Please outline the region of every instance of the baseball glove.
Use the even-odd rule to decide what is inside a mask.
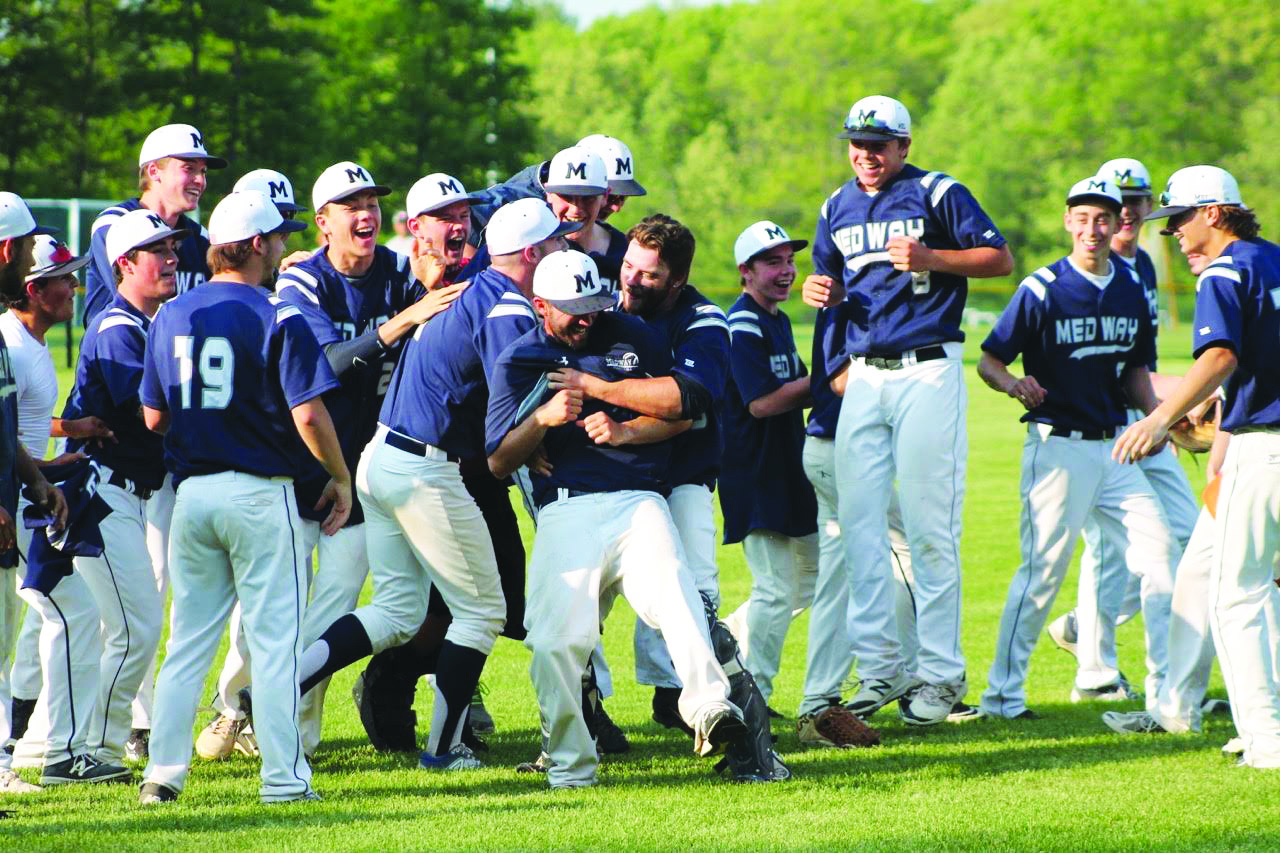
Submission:
[[[1209,415],[1198,425],[1192,423],[1189,418],[1183,417],[1169,428],[1169,438],[1178,447],[1191,453],[1204,453],[1209,451],[1216,436],[1222,408],[1220,399],[1217,399],[1211,409]]]

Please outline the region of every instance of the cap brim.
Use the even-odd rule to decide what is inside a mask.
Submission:
[[[605,194],[609,192],[609,184],[602,187],[579,185],[544,185],[543,189],[547,192],[568,196],[599,195]]]
[[[54,227],[42,226],[38,226],[26,236],[42,235],[51,235],[60,233],[60,229]]]
[[[1153,211],[1145,217],[1144,221],[1148,221],[1167,218],[1194,209],[1193,206],[1164,206]]]
[[[362,187],[329,199],[324,202],[326,204],[334,202],[339,202],[346,198],[365,192],[372,192],[379,197],[388,195],[392,192],[390,188],[382,185],[369,185],[371,186]]]
[[[1120,191],[1123,198],[1138,197],[1152,197],[1152,193],[1150,189],[1124,188],[1120,188]]]
[[[285,220],[270,233],[296,233],[305,230],[307,226],[305,221],[296,220]]]
[[[549,239],[553,237],[562,236],[580,231],[585,223],[579,222],[560,222],[556,229],[543,239]]]
[[[837,138],[854,140],[875,141],[886,141],[894,139],[908,138],[906,136],[893,133],[887,131],[861,130],[856,130],[844,129],[837,136]]]
[[[646,196],[647,192],[644,187],[634,180],[626,179],[612,180],[609,183],[609,193],[622,196]]]
[[[282,214],[287,213],[298,213],[303,212],[307,209],[299,205],[287,202],[274,202],[275,206]]]
[[[171,158],[190,160],[204,160],[208,169],[224,169],[229,165],[227,160],[223,158],[211,156],[205,153],[193,151],[191,152],[182,152],[169,154],[147,160],[140,163],[139,168],[157,160]]]
[[[92,258],[85,256],[45,269],[29,273],[25,280],[29,282],[41,278],[47,278],[56,277],[76,272],[88,264]]]
[[[420,215],[432,213],[460,202],[464,202],[472,206],[480,205],[485,203],[489,200],[486,196],[475,193],[470,193],[465,195],[459,196],[435,205],[431,207],[422,209],[413,214],[409,214],[406,218],[415,218]]]
[[[1123,204],[1112,197],[1095,193],[1083,193],[1068,197],[1066,203],[1068,207],[1085,204],[1094,204],[1105,207],[1118,214],[1122,210]]]
[[[544,299],[559,310],[565,313],[573,315],[583,315],[610,309],[616,305],[616,299],[612,293],[600,293],[567,300],[556,300]]]
[[[799,251],[808,247],[809,241],[802,239],[796,239],[787,241],[781,241],[777,243],[760,248],[747,258],[738,262],[741,264],[747,264],[760,255],[780,246],[789,246],[795,251]]]

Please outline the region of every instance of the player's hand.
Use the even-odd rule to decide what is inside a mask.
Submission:
[[[1009,396],[1019,401],[1028,410],[1034,409],[1043,403],[1047,393],[1034,377],[1028,375],[1014,382],[1009,388],[1007,392]]]
[[[60,530],[64,528],[67,520],[68,510],[64,497],[60,489],[52,485],[41,476],[39,480],[29,486],[33,499],[33,503],[38,505],[54,516],[53,529]]]
[[[576,421],[582,409],[584,396],[580,390],[571,390],[565,389],[557,392],[552,398],[537,409],[535,415],[538,424],[549,429]]]
[[[86,458],[85,454],[77,451],[60,454],[60,455],[49,460],[34,460],[36,465],[41,468],[66,464]]]
[[[1215,414],[1215,407],[1219,398],[1215,395],[1210,395],[1208,398],[1187,412],[1186,417],[1191,424],[1196,427],[1200,427],[1208,421],[1212,421]]]
[[[627,426],[614,420],[602,411],[598,411],[577,422],[586,430],[588,436],[598,445],[605,445],[616,446],[629,443],[630,435]]]
[[[1156,415],[1152,414],[1129,426],[1114,443],[1112,451],[1113,460],[1123,463],[1134,463],[1163,449],[1166,445],[1168,425],[1163,423]]]
[[[937,268],[937,255],[927,246],[914,237],[898,236],[889,239],[886,245],[891,263],[896,270],[918,272],[929,271]]]
[[[313,254],[313,250],[296,250],[281,260],[278,271],[282,273],[290,267],[310,258]]]
[[[411,321],[416,324],[421,325],[448,308],[451,303],[456,300],[467,286],[465,282],[442,287],[428,291],[421,299],[408,309]]]
[[[543,477],[550,477],[553,471],[553,467],[549,460],[545,446],[540,443],[535,449],[532,455],[526,463],[527,467],[532,474],[536,474]]]
[[[829,383],[832,392],[838,396],[843,397],[847,386],[848,378],[848,368],[850,363],[847,359],[842,366],[833,374],[830,376]]]
[[[411,247],[410,260],[411,269],[419,282],[429,291],[440,287],[443,281],[447,266],[446,262],[441,252],[433,246],[433,242],[430,238],[422,239],[415,238]]]
[[[321,497],[317,502],[314,508],[319,511],[326,505],[332,503],[329,514],[321,524],[322,531],[325,535],[332,536],[340,530],[349,518],[352,508],[352,489],[350,480],[340,481],[331,478],[326,485]]]
[[[16,528],[13,519],[3,507],[0,507],[0,552],[6,551],[15,546],[16,540]]]
[[[61,421],[61,427],[63,434],[70,438],[83,439],[104,439],[117,444],[117,440],[112,430],[107,422],[95,416],[88,416],[77,419],[65,419]],[[106,442],[100,441],[100,445]]]
[[[597,385],[604,383],[601,379],[585,372],[566,367],[547,373],[549,387],[555,390],[574,390],[581,391],[584,396],[600,398],[593,391],[598,390]]]
[[[833,307],[843,301],[845,297],[845,288],[829,276],[813,274],[807,277],[802,286],[802,298],[805,303],[815,308]]]

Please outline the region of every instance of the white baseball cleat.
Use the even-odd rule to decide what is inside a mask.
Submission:
[[[484,768],[483,764],[465,744],[458,743],[442,756],[436,756],[424,751],[420,754],[419,765],[421,769],[449,771]]]
[[[1078,626],[1074,609],[1059,617],[1049,624],[1046,630],[1052,640],[1059,648],[1075,657],[1077,656]]]
[[[1122,677],[1119,681],[1096,688],[1081,688],[1074,685],[1070,696],[1072,703],[1092,701],[1110,702],[1143,701],[1143,695],[1132,688],[1130,684]]]
[[[862,679],[858,691],[844,706],[860,718],[866,719],[888,703],[908,693],[916,684],[915,678],[905,672],[901,672],[893,679]]]
[[[1238,737],[1233,737],[1222,746],[1221,750],[1225,755],[1232,756],[1241,756],[1245,751],[1245,744],[1242,738]]]
[[[22,794],[37,793],[43,790],[40,786],[28,783],[23,780],[11,769],[3,768],[0,772],[0,793],[15,794]]]
[[[946,721],[951,714],[956,703],[962,699],[967,690],[967,685],[963,683],[956,685],[938,685],[926,683],[907,695],[904,701],[899,701],[899,716],[907,725],[920,726],[932,725]]]
[[[1102,716],[1102,721],[1115,732],[1122,734],[1162,734],[1168,732],[1147,711],[1137,711],[1135,712],[1105,712]]]
[[[248,722],[247,718],[236,719],[225,714],[220,714],[200,732],[195,744],[197,756],[207,760],[218,760],[228,758],[235,749],[237,741]]]

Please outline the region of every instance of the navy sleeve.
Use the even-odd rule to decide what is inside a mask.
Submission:
[[[1045,292],[1043,283],[1033,277],[1027,277],[1017,289],[992,330],[982,344],[982,349],[998,358],[1006,365],[1012,364],[1023,351],[1030,337],[1038,330]]]
[[[1195,315],[1195,331],[1193,337],[1193,355],[1198,358],[1205,350],[1213,346],[1227,346],[1238,355],[1242,350],[1244,316],[1241,294],[1243,288],[1240,273],[1228,266],[1212,264],[1198,276]]]
[[[673,356],[672,371],[693,380],[706,389],[715,402],[723,398],[730,363],[730,344],[727,321],[722,310],[711,304],[697,305],[695,317],[676,341]]]
[[[539,192],[537,178],[542,164],[538,163],[527,167],[503,182],[472,194],[482,199],[480,203],[471,206],[473,225],[471,240],[473,245],[480,245],[483,240],[483,230],[496,210],[509,202],[524,198],[534,197],[545,198],[544,194]]]
[[[344,338],[322,306],[323,294],[314,278],[306,270],[297,275],[291,268],[279,277],[276,289],[277,296],[297,309],[320,347],[342,341]]]
[[[139,389],[139,396],[142,404],[150,408],[163,411],[168,410],[168,403],[165,394],[165,384],[161,365],[166,367],[174,360],[163,338],[162,321],[163,307],[153,320],[148,332],[141,385]]]
[[[108,395],[114,408],[122,407],[137,399],[143,368],[145,349],[145,340],[139,332],[126,325],[100,329],[95,341],[94,357]]]
[[[90,243],[90,262],[85,268],[85,285],[86,289],[83,322],[86,330],[96,315],[109,306],[116,292],[112,266],[107,260],[105,243],[110,221],[93,231]]]
[[[276,310],[274,331],[279,340],[280,362],[278,366],[280,385],[288,405],[293,408],[319,396],[326,391],[340,386],[314,335],[296,307],[292,305],[280,305]]]
[[[1006,240],[967,188],[950,177],[942,176],[932,189],[931,196],[936,212],[952,237],[962,249],[985,247],[999,248],[1006,244]]]
[[[821,207],[812,248],[813,263],[816,274],[828,276],[839,282],[843,281],[844,256],[832,239],[828,219],[828,209],[835,201],[836,195],[832,195]]]
[[[732,377],[744,402],[748,404],[779,388],[783,384],[773,372],[770,366],[770,356],[763,333],[757,321],[746,317],[751,312],[733,312],[730,326],[731,338],[730,361]]]
[[[533,309],[526,301],[500,299],[479,323],[475,333],[474,341],[486,377],[491,377],[497,362],[502,353],[516,341],[536,326],[537,322]]]
[[[491,455],[498,449],[506,435],[541,405],[550,390],[543,374],[515,364],[512,355],[518,345],[514,345],[501,355],[494,365],[489,382],[489,397],[486,418],[486,455]]]

